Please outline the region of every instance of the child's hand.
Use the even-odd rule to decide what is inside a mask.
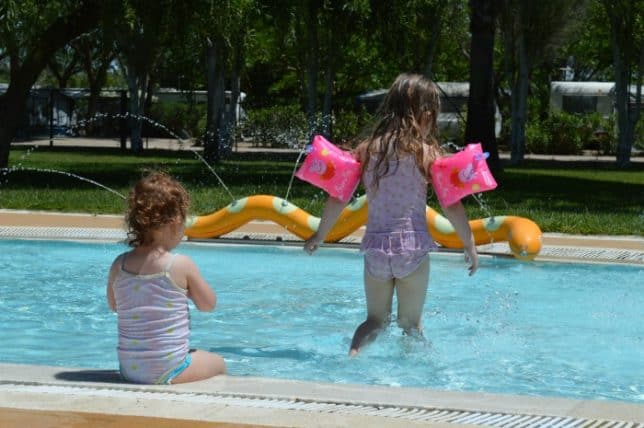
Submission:
[[[311,255],[319,248],[323,240],[319,238],[317,233],[314,233],[309,239],[305,241],[304,246],[304,251]]]
[[[473,244],[464,248],[465,253],[465,258],[466,262],[470,263],[468,270],[471,277],[477,270],[479,265],[479,261],[477,252],[476,248]]]

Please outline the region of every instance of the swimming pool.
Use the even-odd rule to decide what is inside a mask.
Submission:
[[[192,256],[220,297],[215,313],[192,312],[192,345],[223,354],[231,375],[268,377],[312,381],[422,387],[443,390],[478,391],[644,402],[644,287],[644,269],[638,266],[581,264],[523,263],[501,258],[483,258],[481,270],[470,279],[460,257],[438,254],[432,256],[430,291],[424,313],[425,343],[404,336],[393,326],[355,360],[345,357],[353,330],[364,318],[361,257],[356,250],[323,248],[311,258],[297,248],[277,246],[181,244],[179,252]],[[0,240],[0,324],[3,328],[2,362],[116,369],[116,316],[108,310],[104,295],[107,270],[112,259],[125,248],[122,244],[52,241]]]

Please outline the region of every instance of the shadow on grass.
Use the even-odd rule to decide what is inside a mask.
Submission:
[[[109,187],[121,188],[129,187],[148,170],[163,170],[179,178],[187,185],[214,185],[219,186],[219,182],[210,169],[195,154],[185,151],[147,150],[140,155],[136,155],[113,148],[94,148],[82,147],[70,149],[69,147],[39,147],[37,153],[15,162],[15,166],[23,166],[26,170],[11,171],[2,185],[5,189],[28,189],[39,187],[55,189],[88,188],[93,185],[63,174],[41,171],[36,169],[51,169],[67,172],[93,180]],[[217,175],[228,185],[260,185],[267,184],[287,187],[298,155],[278,153],[233,153],[227,158],[212,166]]]
[[[521,204],[531,200],[548,210],[564,212],[569,211],[576,211],[580,209],[594,211],[611,211],[636,212],[641,211],[644,204],[644,184],[609,181],[599,176],[592,178],[573,177],[558,175],[554,170],[551,176],[545,172],[535,175],[505,171],[502,181],[497,190],[491,194],[490,199],[500,198],[509,204]]]

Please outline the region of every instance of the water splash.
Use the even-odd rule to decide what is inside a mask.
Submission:
[[[462,146],[460,146],[451,141],[448,141],[440,145],[441,148],[446,149],[450,149],[456,152],[463,150],[465,148]]]
[[[306,146],[301,149],[295,162],[295,163],[289,182],[285,196],[284,196],[282,204],[286,206],[288,199],[292,186],[297,168],[301,158],[303,154],[307,152]]]
[[[3,177],[4,177],[1,183],[5,185],[8,181],[8,175],[9,169],[17,169],[22,168],[23,163],[31,154],[38,146],[37,145],[33,145],[28,148],[25,153],[22,154],[18,160],[17,165],[11,168],[4,168],[2,169],[3,173]]]
[[[71,127],[72,130],[87,126],[100,120],[109,119],[129,119],[140,120],[166,133],[170,136],[178,141],[180,148],[190,142],[191,139],[183,138],[176,132],[159,122],[157,122],[146,116],[128,113],[122,114],[118,114],[98,113],[88,119],[79,121],[76,125]],[[216,178],[221,185],[229,195],[234,204],[236,199],[221,177],[217,173],[214,169],[203,157],[196,149],[190,148],[190,150],[199,160],[205,164],[208,169]],[[231,148],[229,144],[222,144],[230,139],[221,138],[219,142],[222,149],[227,150]],[[234,125],[232,125],[224,131],[232,134]],[[204,138],[213,137],[213,132],[207,131]],[[175,163],[179,163],[179,159]]]
[[[63,175],[73,178],[95,185],[108,191],[122,198],[122,199],[126,199],[126,196],[115,190],[109,187],[91,179],[72,173],[65,171],[58,170],[46,168],[33,168],[29,167],[19,166],[20,167],[2,168],[0,170],[5,175],[13,172],[26,171],[46,173],[51,173]]]
[[[191,148],[191,150],[206,166],[218,180],[219,182],[229,195],[231,199],[233,204],[234,204],[237,200],[221,178],[212,167],[199,152]]]

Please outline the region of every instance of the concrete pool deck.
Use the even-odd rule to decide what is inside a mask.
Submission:
[[[443,391],[414,388],[401,388],[361,385],[331,384],[248,377],[223,376],[183,385],[155,386],[121,383],[116,371],[12,364],[0,364],[0,427],[83,426],[166,427],[246,426],[331,427],[346,426],[355,427],[472,426],[523,427],[644,427],[644,404],[597,400],[577,400],[557,398]],[[73,214],[0,210],[0,238],[43,238],[118,240],[124,237],[121,216]],[[644,237],[587,236],[544,234],[543,249],[537,260],[604,262],[644,265]],[[215,242],[281,243],[297,245],[301,242],[273,223],[254,221]],[[508,255],[506,242],[479,246],[483,254]],[[345,246],[356,246],[363,231],[359,230],[343,241]]]

